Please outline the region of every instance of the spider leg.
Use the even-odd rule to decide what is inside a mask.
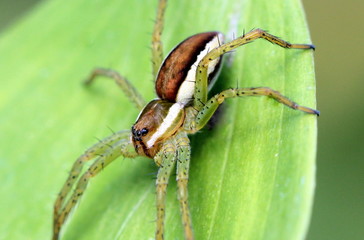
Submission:
[[[80,156],[75,162],[71,170],[68,178],[57,197],[54,207],[54,213],[56,217],[59,213],[59,211],[72,187],[76,181],[85,163],[86,162],[92,159],[105,152],[109,147],[111,145],[120,140],[128,137],[130,133],[127,129],[116,133],[102,140],[91,147],[85,151],[85,153]]]
[[[96,77],[101,76],[107,77],[115,80],[116,83],[122,90],[129,99],[132,103],[133,102],[138,109],[141,110],[143,109],[146,103],[144,99],[131,83],[124,77],[120,75],[117,71],[111,69],[101,68],[95,68],[86,79],[85,82],[86,85],[90,85],[94,81]]]
[[[159,0],[157,11],[157,16],[156,18],[152,36],[152,59],[153,75],[154,79],[157,76],[158,72],[163,60],[163,48],[161,38],[164,22],[164,16],[166,5],[167,0]]]
[[[255,88],[238,88],[225,90],[209,99],[206,103],[204,107],[200,110],[196,117],[196,131],[197,131],[206,125],[206,124],[216,110],[219,105],[227,98],[241,97],[246,96],[267,96],[293,109],[301,111],[306,113],[319,115],[319,111],[307,107],[301,106],[292,101],[278,92],[267,87],[259,87]]]
[[[57,240],[59,237],[60,230],[72,209],[74,208],[87,186],[89,180],[102,170],[105,167],[114,160],[121,155],[128,157],[136,157],[137,155],[130,140],[130,131],[121,131],[96,144],[85,152],[82,156],[80,156],[74,164],[70,174],[55,203],[54,210],[53,240]],[[95,161],[80,178],[72,194],[65,203],[66,198],[70,193],[74,184],[80,173],[85,162],[94,158],[99,156]]]
[[[266,31],[259,29],[255,29],[232,41],[224,44],[216,48],[211,50],[199,63],[196,73],[196,79],[195,92],[194,105],[199,111],[203,107],[207,100],[207,94],[208,90],[207,83],[208,75],[207,77],[208,67],[210,62],[224,54],[233,50],[241,46],[251,42],[259,38],[262,38],[281,47],[285,48],[302,49],[314,49],[314,46],[309,44],[292,44],[277,37],[266,32]]]
[[[178,199],[180,203],[180,207],[185,236],[185,239],[189,240],[193,240],[192,222],[191,219],[188,204],[188,190],[187,188],[189,171],[190,155],[190,147],[189,140],[185,132],[181,132],[177,137],[177,178],[177,182],[178,192],[177,190]]]
[[[154,158],[157,163],[161,163],[159,167],[160,167],[158,171],[156,183],[156,193],[157,199],[156,203],[157,209],[157,222],[156,220],[157,227],[155,235],[156,240],[164,240],[164,230],[165,208],[165,200],[167,187],[169,179],[175,164],[176,156],[176,148],[175,144],[172,139],[164,144],[161,149]]]

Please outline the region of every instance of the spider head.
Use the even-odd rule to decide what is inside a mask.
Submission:
[[[182,125],[184,118],[184,105],[177,103],[173,103],[163,100],[158,99],[156,100],[152,100],[141,112],[136,122],[131,129],[132,135],[132,139],[135,149],[138,154],[153,158],[159,150],[164,142],[171,136],[175,134]]]

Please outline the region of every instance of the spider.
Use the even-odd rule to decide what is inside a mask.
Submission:
[[[192,240],[193,236],[191,217],[189,211],[187,186],[188,182],[190,157],[191,150],[188,135],[196,133],[205,126],[218,107],[225,99],[246,96],[267,96],[289,107],[306,113],[319,115],[319,111],[299,105],[282,95],[278,92],[267,87],[243,88],[233,88],[225,90],[208,99],[208,90],[213,84],[220,71],[222,55],[255,40],[261,38],[284,48],[305,49],[315,49],[312,44],[291,44],[260,29],[255,29],[225,44],[223,34],[219,32],[205,32],[194,35],[186,39],[176,46],[163,61],[162,45],[161,38],[165,8],[167,0],[159,0],[156,20],[152,37],[152,68],[155,79],[155,88],[158,98],[151,101],[146,105],[142,97],[129,81],[114,70],[99,68],[94,69],[85,83],[90,85],[97,76],[106,76],[112,78],[141,112],[131,129],[117,132],[89,148],[75,162],[68,177],[57,198],[54,207],[53,232],[53,240],[59,239],[60,230],[71,211],[75,206],[84,192],[90,179],[95,176],[119,156],[130,158],[141,156],[152,158],[159,168],[156,181],[156,202],[157,214],[155,238],[159,240],[164,239],[165,199],[168,182],[174,168],[176,166],[177,195],[179,200],[185,239]],[[81,171],[85,162],[95,159],[92,165],[80,176]]]

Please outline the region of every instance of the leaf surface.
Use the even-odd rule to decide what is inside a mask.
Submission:
[[[149,47],[157,1],[120,1],[76,0],[69,4],[59,0],[45,1],[20,21],[1,35],[0,42],[0,147],[0,175],[2,195],[0,199],[0,239],[51,239],[53,203],[75,159],[97,140],[111,134],[109,130],[129,129],[138,113],[112,81],[101,79],[87,90],[80,82],[94,66],[113,68],[129,78],[147,100],[155,98]],[[268,98],[254,97],[241,99],[230,99],[223,105],[213,127],[191,137],[192,154],[189,191],[190,207],[196,239],[304,239],[309,221],[313,198],[316,148],[316,117],[292,110]],[[155,208],[154,179],[157,169],[151,160],[143,158],[131,159],[120,158],[93,180],[64,231],[64,239],[153,239],[156,212]],[[258,27],[293,43],[311,43],[300,0],[271,1],[265,0],[192,1],[170,1],[167,8],[165,30],[163,37],[165,53],[188,36],[199,32],[217,30],[226,33],[227,38],[236,37],[249,30]],[[279,91],[298,103],[315,108],[315,83],[312,51],[285,50],[260,39],[227,55],[221,76],[212,91],[216,93],[228,87],[250,87],[267,86]],[[167,203],[166,239],[184,239],[175,192],[176,185],[172,178],[169,188]]]

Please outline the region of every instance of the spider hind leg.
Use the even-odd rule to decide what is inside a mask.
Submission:
[[[242,36],[211,50],[199,63],[196,74],[196,80],[194,101],[194,105],[199,111],[203,107],[207,100],[208,86],[207,88],[208,70],[209,64],[213,61],[226,53],[231,51],[241,46],[260,38],[264,39],[281,47],[285,48],[296,49],[314,49],[314,46],[310,44],[292,44],[273,35],[266,32],[266,31],[260,29],[256,29],[247,33]]]
[[[204,106],[198,113],[196,117],[196,131],[204,127],[212,116],[220,104],[222,104],[226,98],[231,98],[247,96],[266,96],[272,98],[278,102],[283,104],[293,109],[301,111],[306,113],[311,114],[319,115],[319,111],[314,109],[299,105],[281,94],[279,92],[267,87],[258,87],[256,88],[237,88],[229,89],[225,90],[209,99]]]
[[[167,0],[159,0],[157,12],[157,16],[155,22],[152,37],[152,42],[151,46],[152,52],[152,62],[153,76],[155,79],[158,73],[158,72],[163,60],[163,47],[161,39],[162,31],[163,31],[164,19],[164,15],[167,2]]]
[[[101,68],[94,68],[86,79],[84,83],[86,84],[84,85],[90,85],[95,81],[96,77],[101,76],[102,76],[115,80],[116,83],[122,90],[131,102],[133,102],[137,109],[142,110],[146,103],[144,99],[137,90],[126,78],[121,75],[116,71],[111,69]]]

